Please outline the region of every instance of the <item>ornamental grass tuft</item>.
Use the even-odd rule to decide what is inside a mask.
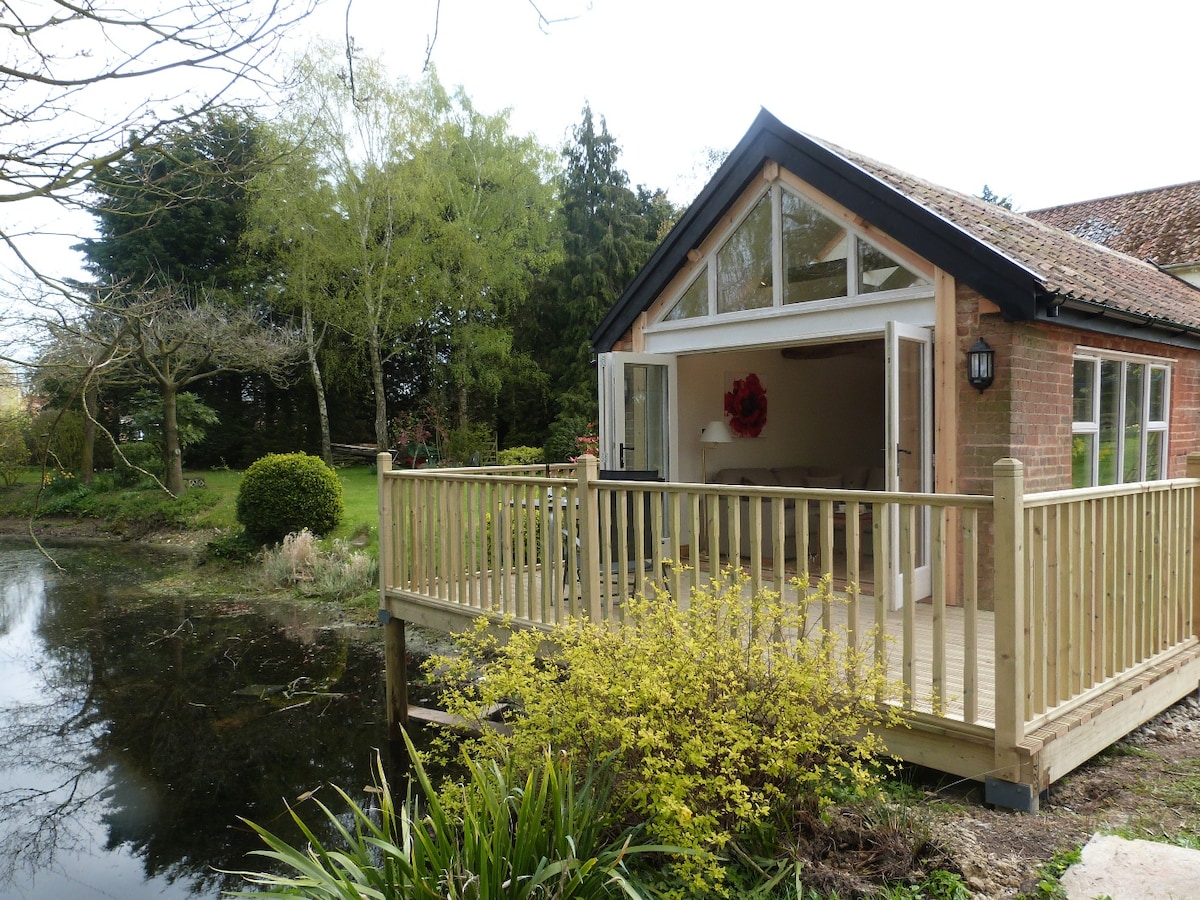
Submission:
[[[465,759],[469,777],[445,803],[421,764],[410,740],[404,735],[413,763],[413,779],[404,803],[397,805],[378,758],[373,794],[379,805],[364,809],[340,788],[335,788],[350,812],[350,826],[330,806],[312,800],[334,827],[341,846],[326,848],[294,809],[291,814],[308,841],[304,848],[294,847],[257,824],[248,822],[268,847],[253,854],[270,861],[277,872],[237,872],[255,889],[229,895],[239,897],[291,897],[396,900],[585,900],[622,894],[631,900],[646,897],[626,866],[631,859],[647,853],[680,850],[633,844],[634,830],[615,831],[611,811],[613,777],[610,768],[590,762],[579,775],[564,754],[545,751],[529,769],[518,767],[511,758],[485,762]]]

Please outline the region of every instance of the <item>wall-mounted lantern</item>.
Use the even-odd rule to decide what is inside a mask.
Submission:
[[[968,380],[971,386],[982,392],[991,385],[994,379],[995,354],[993,349],[981,338],[967,351],[967,366]]]

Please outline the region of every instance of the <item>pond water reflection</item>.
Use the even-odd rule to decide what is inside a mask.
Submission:
[[[284,802],[332,781],[353,793],[370,782],[374,749],[384,741],[380,632],[326,625],[320,611],[301,604],[254,605],[179,597],[150,599],[138,585],[167,562],[158,557],[99,549],[56,550],[63,573],[33,550],[0,545],[0,898],[213,897],[242,883],[216,870],[253,866],[245,853],[262,845],[237,818],[243,816],[292,837]]]

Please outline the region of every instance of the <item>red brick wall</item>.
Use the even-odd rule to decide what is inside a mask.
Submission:
[[[1071,432],[1074,353],[1080,348],[1118,351],[1172,360],[1168,476],[1184,477],[1187,453],[1200,451],[1200,351],[1069,328],[1048,321],[1005,323],[999,313],[980,310],[991,306],[960,285],[957,298],[957,345],[960,353],[959,406],[959,490],[968,493],[991,493],[991,467],[998,458],[1013,457],[1024,463],[1027,493],[1071,488]],[[996,380],[982,395],[965,382],[966,351],[981,336],[995,350]]]

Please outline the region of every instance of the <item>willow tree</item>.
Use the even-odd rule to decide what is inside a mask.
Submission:
[[[352,78],[344,68],[340,48],[320,47],[300,63],[295,94],[286,105],[282,130],[311,162],[311,175],[289,185],[305,195],[286,198],[286,188],[274,202],[312,211],[308,216],[273,213],[274,240],[288,246],[306,247],[310,233],[319,235],[329,299],[320,313],[361,348],[369,364],[375,407],[374,434],[378,448],[389,448],[387,369],[390,362],[420,358],[431,382],[445,390],[445,396],[428,398],[442,409],[455,409],[460,424],[469,420],[472,394],[495,394],[490,374],[506,359],[512,336],[507,323],[507,302],[522,291],[544,252],[552,196],[544,173],[548,158],[531,139],[509,135],[507,115],[486,116],[474,109],[464,92],[446,93],[431,70],[418,82],[391,78],[377,59],[355,59]],[[331,214],[316,214],[328,202]]]
[[[435,307],[434,320],[443,325],[435,351],[447,363],[442,381],[449,407],[455,410],[460,430],[493,417],[495,402],[513,351],[512,319],[514,308],[523,301],[533,280],[558,258],[550,228],[555,202],[551,172],[552,156],[531,137],[510,134],[507,111],[490,116],[480,112],[461,88],[445,100],[445,120],[425,152],[438,178],[434,180],[437,217],[431,221],[431,241],[438,262],[430,288]]]

